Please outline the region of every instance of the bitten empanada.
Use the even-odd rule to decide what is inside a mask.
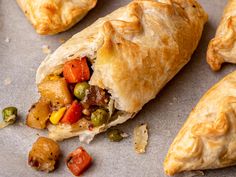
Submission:
[[[209,44],[207,54],[207,61],[210,66],[212,70],[216,71],[220,69],[222,64],[227,62],[228,63],[232,63],[236,64],[236,0],[229,0],[227,5],[225,8],[224,13],[219,26],[216,33],[215,38],[212,39]]]
[[[88,12],[90,10],[96,5],[97,1],[98,0],[17,0],[18,3],[22,10],[34,27],[37,33],[42,34],[48,35],[49,34],[54,34],[67,30],[83,18]]]
[[[169,150],[164,163],[164,170],[167,175],[173,175],[180,172],[194,170],[215,169],[235,165],[236,163],[236,71],[235,71],[224,78],[210,89],[202,98],[190,114],[187,120],[174,140]]]
[[[155,97],[158,93],[190,59],[199,42],[205,22],[207,21],[207,15],[198,3],[194,0],[164,0],[160,1],[150,0],[134,0],[130,4],[115,11],[109,15],[100,19],[86,29],[75,35],[68,41],[60,47],[51,55],[42,62],[37,72],[36,80],[42,97],[46,97],[46,99],[52,106],[56,110],[68,103],[62,100],[71,100],[61,94],[56,93],[67,93],[64,86],[65,80],[79,100],[77,103],[73,101],[72,105],[76,108],[78,113],[83,109],[81,118],[75,123],[76,119],[68,119],[68,114],[56,125],[48,124],[49,136],[57,141],[75,136],[79,136],[81,141],[90,142],[96,134],[106,130],[112,126],[120,124],[133,117],[136,113],[142,109],[143,105]],[[78,95],[76,89],[82,87],[87,91]],[[63,101],[54,101],[55,94],[59,96],[57,98]],[[58,79],[51,79],[50,75],[57,75]],[[64,87],[55,89],[59,85]],[[78,105],[82,103],[82,108]],[[73,88],[76,83],[77,87]]]

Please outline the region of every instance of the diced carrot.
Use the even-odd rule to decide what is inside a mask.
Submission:
[[[68,83],[76,83],[89,80],[90,78],[90,71],[88,66],[86,57],[82,57],[84,58],[76,59],[72,60],[65,63],[63,69],[63,74],[65,78]]]
[[[82,112],[82,105],[75,100],[66,112],[64,116],[63,117],[60,122],[63,123],[71,124],[76,123],[80,118],[81,120]]]
[[[74,151],[69,154],[67,158],[67,166],[74,175],[77,176],[81,175],[91,164],[92,160],[91,156],[82,148],[84,147],[79,147]]]

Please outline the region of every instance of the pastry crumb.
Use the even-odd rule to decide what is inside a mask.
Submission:
[[[24,126],[25,124],[23,122],[19,122],[19,126]]]
[[[144,153],[145,153],[147,144],[148,144],[148,133],[147,124],[142,124],[138,126],[134,129],[134,146],[135,152],[139,154]]]
[[[10,78],[6,78],[4,81],[4,85],[7,86],[5,85],[10,85],[12,82]]]
[[[42,48],[43,53],[46,54],[50,54],[51,52],[50,47],[47,45],[43,45]]]
[[[122,131],[121,136],[124,138],[130,137],[129,136],[127,133],[123,132]]]
[[[183,177],[191,177],[204,176],[205,175],[203,171],[198,170],[196,171],[191,171],[185,172],[183,173]]]
[[[66,40],[62,38],[60,38],[59,41],[60,43],[64,43]]]
[[[8,37],[6,37],[5,40],[6,43],[10,43],[10,38]]]

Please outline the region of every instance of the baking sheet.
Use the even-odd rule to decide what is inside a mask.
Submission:
[[[82,176],[95,177],[165,177],[162,164],[170,144],[187,117],[189,113],[200,98],[212,85],[224,76],[234,70],[235,66],[229,65],[225,65],[221,71],[217,73],[213,73],[206,64],[205,57],[207,47],[209,40],[213,37],[221,16],[226,0],[199,0],[209,15],[209,20],[205,27],[201,42],[192,59],[179,73],[160,93],[156,99],[145,105],[143,109],[135,118],[118,127],[131,136],[119,143],[113,143],[108,141],[105,133],[98,135],[90,145],[81,144],[78,138],[74,138],[60,143],[63,155],[66,155],[77,147],[81,145],[92,155],[94,162],[91,168]],[[47,176],[52,177],[57,176],[71,176],[63,160],[65,156],[61,157],[59,167],[55,172],[47,174],[35,171],[27,166],[27,156],[32,144],[39,135],[46,135],[46,132],[34,130],[22,125],[25,119],[28,109],[31,105],[38,97],[35,82],[35,73],[38,66],[45,56],[41,48],[44,45],[48,45],[53,50],[57,48],[60,44],[60,39],[67,39],[71,36],[89,25],[98,18],[103,16],[123,5],[127,4],[130,0],[98,0],[98,5],[78,24],[68,31],[54,36],[41,36],[36,34],[32,27],[28,22],[14,0],[0,0],[0,101],[0,109],[10,105],[16,106],[19,110],[20,120],[14,125],[6,128],[0,131],[0,177],[22,176],[26,177],[37,176],[35,177]],[[140,155],[135,154],[133,149],[132,138],[133,128],[140,123],[148,123],[150,136],[146,154]],[[215,170],[205,171],[205,175],[211,177],[234,177],[236,173],[236,168],[232,167],[219,170]],[[180,177],[187,174],[181,174]]]

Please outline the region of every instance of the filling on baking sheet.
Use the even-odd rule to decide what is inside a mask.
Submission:
[[[107,90],[88,84],[93,71],[91,68],[93,62],[86,57],[73,59],[67,62],[57,71],[47,76],[38,86],[39,91],[41,96],[38,102],[32,106],[27,117],[27,125],[33,128],[42,129],[46,128],[48,124],[55,125],[63,125],[72,127],[74,131],[83,130],[93,130],[93,128],[108,124],[116,118],[119,111],[114,108],[114,100],[112,100],[110,95]]]

